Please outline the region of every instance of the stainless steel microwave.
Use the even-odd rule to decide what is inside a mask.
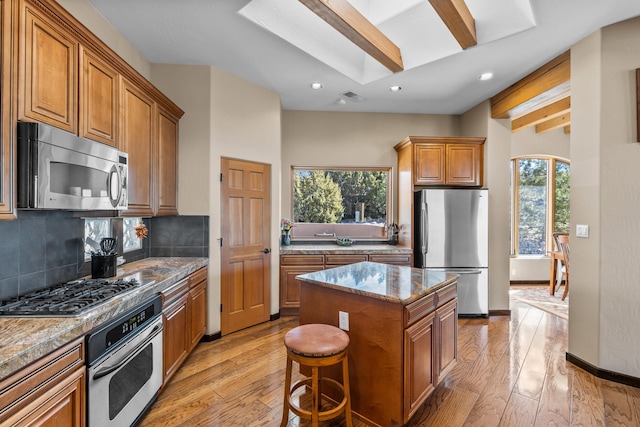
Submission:
[[[111,146],[77,136],[68,132],[42,123],[18,122],[17,163],[18,190],[17,207],[24,209],[102,210],[127,210],[128,155]]]

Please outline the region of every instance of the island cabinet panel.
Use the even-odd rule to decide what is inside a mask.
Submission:
[[[455,299],[440,307],[436,310],[435,324],[435,328],[439,343],[438,349],[439,351],[435,356],[435,382],[436,384],[450,372],[455,365],[458,356],[457,341],[457,335],[458,331],[457,322],[458,317],[457,306],[457,297]]]
[[[432,353],[436,345],[434,325],[435,314],[433,311],[415,324],[405,330],[404,347],[404,415],[404,423],[408,422],[415,412],[426,400],[433,391],[436,383],[435,371],[436,359]]]
[[[0,425],[23,426],[62,426],[81,427],[85,425],[85,392],[86,382],[84,360],[84,339],[80,338],[66,345],[35,362],[22,370],[0,381]]]
[[[78,49],[79,45],[76,39],[60,25],[38,13],[27,3],[21,1],[21,32],[24,36],[21,40],[20,51],[24,53],[21,57],[19,75],[19,119],[44,122],[76,134],[77,125]]]

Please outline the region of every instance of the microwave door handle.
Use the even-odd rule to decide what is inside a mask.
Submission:
[[[120,173],[116,165],[112,165],[111,169],[109,173],[108,182],[108,193],[110,201],[113,207],[117,207],[118,202],[120,199],[121,191],[121,178]],[[116,187],[114,189],[114,178]]]

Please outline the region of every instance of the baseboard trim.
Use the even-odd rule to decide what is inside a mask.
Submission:
[[[276,312],[278,313],[272,314],[270,316],[270,321],[274,321],[279,319],[280,317],[280,312]]]
[[[549,280],[511,280],[509,285],[549,285]]]
[[[567,352],[566,355],[566,360],[581,368],[591,374],[599,378],[608,380],[630,386],[640,388],[640,378],[635,377],[599,368]]]
[[[221,332],[216,332],[218,333],[210,334],[205,334],[200,340],[200,342],[210,342],[215,341],[221,338],[222,337]]]
[[[511,316],[511,310],[507,309],[505,310],[489,310],[489,316]]]

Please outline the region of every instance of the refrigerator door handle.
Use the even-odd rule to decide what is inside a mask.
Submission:
[[[427,268],[430,270],[437,271],[441,271],[450,273],[463,275],[464,274],[481,274],[483,270],[477,269],[467,269],[445,268]]]
[[[421,234],[421,252],[424,254],[428,253],[428,229],[429,231],[428,225],[429,221],[428,220],[428,211],[426,202],[421,202],[421,214],[420,218],[421,222],[421,228],[423,231]]]

